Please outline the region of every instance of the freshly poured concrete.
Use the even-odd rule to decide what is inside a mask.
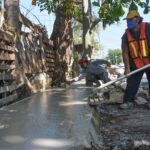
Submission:
[[[91,140],[97,141],[97,137],[94,129],[91,122],[91,110],[87,103],[87,97],[89,94],[88,89],[83,88],[79,85],[74,85],[74,86],[67,88],[52,89],[43,93],[39,93],[27,99],[2,108],[0,110],[0,150],[71,150],[69,149],[80,150],[83,146],[90,147]]]

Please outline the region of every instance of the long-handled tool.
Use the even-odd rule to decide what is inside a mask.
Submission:
[[[99,87],[96,88],[101,89],[110,85],[111,85],[116,82],[124,79],[130,77],[130,76],[135,74],[143,70],[148,68],[149,66],[150,68],[150,64],[146,65],[143,67],[135,70],[131,72],[116,79],[108,82]]]
[[[116,79],[108,82],[104,84],[103,84],[100,86],[93,89],[95,91],[97,92],[92,92],[94,93],[93,94],[89,96],[88,100],[89,98],[89,104],[92,105],[97,105],[98,103],[99,98],[97,94],[95,93],[98,92],[99,91],[100,93],[100,90],[108,86],[113,84],[114,83],[129,77],[137,73],[150,67],[150,64],[146,65],[141,68],[135,70],[131,72]],[[96,103],[94,103],[95,101],[96,98]],[[90,103],[91,102],[93,103]]]

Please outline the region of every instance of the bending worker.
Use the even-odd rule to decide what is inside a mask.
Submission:
[[[136,10],[129,11],[126,18],[125,18],[127,22],[127,28],[123,36],[122,37],[122,49],[123,59],[125,67],[125,74],[127,74],[132,71],[136,69],[140,68],[150,63],[150,23],[147,23],[143,22],[143,18],[140,15]],[[127,79],[127,85],[124,96],[123,100],[123,104],[120,105],[121,108],[124,109],[128,108],[132,106],[133,106],[134,99],[139,87],[143,75],[145,72],[148,80],[149,88],[150,90],[150,68],[148,68],[140,72],[133,75]]]
[[[83,73],[80,74],[79,77],[74,78],[72,81],[75,82],[73,81],[78,81],[84,78],[85,77],[86,82],[86,86],[93,86],[95,84],[96,86],[100,86],[100,84],[99,80],[101,80],[105,83],[111,80],[109,79],[108,74],[108,73],[104,67],[103,68],[102,64],[107,64],[107,66],[110,66],[110,63],[108,61],[100,59],[94,60],[92,60],[88,61],[87,59],[83,58],[78,61],[80,62],[78,62],[83,70]]]

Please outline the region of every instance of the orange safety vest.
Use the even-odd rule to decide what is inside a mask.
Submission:
[[[145,26],[146,28],[146,23],[142,22],[144,23],[141,23],[141,26],[140,37],[138,41],[134,39],[129,30],[128,29],[126,30],[128,42],[129,49],[130,55],[133,60],[133,61],[137,68],[140,68],[148,64],[149,64],[149,57],[148,59],[149,52],[147,40]]]

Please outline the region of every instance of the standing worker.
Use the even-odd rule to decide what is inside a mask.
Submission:
[[[90,61],[85,58],[83,58],[78,61],[80,62],[78,62],[83,70],[83,71],[79,76],[79,77],[74,78],[72,81],[72,82],[81,80],[81,79],[85,77],[87,87],[88,86],[93,86],[95,82],[96,86],[100,86],[100,84],[99,80],[101,80],[105,83],[111,80],[109,79],[108,74],[108,73],[104,67],[103,68],[102,64],[107,64],[105,65],[110,66],[110,63],[108,61],[101,59],[94,60],[90,60]]]
[[[125,74],[127,74],[134,70],[138,69],[150,63],[150,23],[147,23],[143,22],[143,19],[138,12],[139,11],[134,10],[130,10],[132,11],[129,11],[126,18],[125,18],[127,22],[127,28],[125,32],[122,37],[122,51],[123,59],[125,67]],[[129,108],[129,107],[133,106],[134,100],[140,84],[143,75],[145,72],[148,80],[149,90],[150,88],[150,68],[148,68],[135,74],[131,76],[127,79],[127,85],[123,99],[123,104],[120,105],[120,108],[125,109]]]

